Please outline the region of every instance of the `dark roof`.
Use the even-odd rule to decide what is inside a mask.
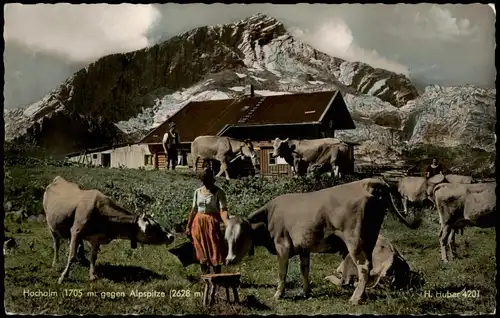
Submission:
[[[242,109],[244,101],[256,103],[259,98],[247,98],[239,102],[233,99],[216,100],[196,102],[192,102],[185,106],[172,116],[164,123],[159,126],[147,135],[141,142],[144,143],[161,143],[163,136],[169,129],[169,121],[176,122],[176,129],[179,134],[181,142],[192,142],[197,136],[204,135],[215,135],[227,124],[234,124],[246,113],[246,109]]]
[[[253,125],[233,125],[228,127],[220,133],[220,136],[226,136],[238,139],[244,139],[248,138],[255,141],[260,140],[260,141],[271,140],[277,137],[283,139],[287,138],[296,139],[313,139],[317,138],[317,131],[314,126],[320,125],[320,123],[311,124],[309,123],[300,123],[298,124],[275,124]]]
[[[336,95],[337,91],[328,91],[324,92],[306,93],[269,96],[264,97],[262,104],[257,107],[256,110],[246,122],[246,124],[273,124],[313,122],[320,121],[323,114],[333,97]]]
[[[181,142],[191,142],[199,135],[217,135],[228,126],[235,125],[288,124],[319,123],[330,108],[331,102],[335,100],[333,112],[340,115],[339,123],[345,122],[347,127],[338,129],[353,129],[354,125],[341,95],[338,91],[325,91],[327,92],[304,93],[269,96],[245,97],[237,99],[214,100],[208,101],[192,102],[185,106],[166,121],[152,131],[139,142],[144,143],[161,143],[162,137],[168,130],[169,122],[175,122]],[[247,121],[238,123],[246,114],[247,117]],[[251,108],[255,110],[251,115],[247,115]]]

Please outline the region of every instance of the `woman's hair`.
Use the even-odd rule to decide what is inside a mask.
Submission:
[[[203,184],[210,192],[215,193],[216,189],[215,182],[215,178],[212,170],[210,169],[205,169],[201,175],[200,178]]]

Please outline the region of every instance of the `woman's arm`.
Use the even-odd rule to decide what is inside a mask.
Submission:
[[[229,217],[227,205],[227,201],[225,193],[220,189],[219,189],[218,193],[218,197],[220,212],[221,217],[224,224],[226,226],[229,219]]]
[[[193,201],[190,213],[189,213],[187,226],[186,229],[186,234],[190,234],[192,223],[197,212],[197,190],[195,190],[193,197]]]

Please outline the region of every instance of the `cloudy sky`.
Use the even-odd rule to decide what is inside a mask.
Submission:
[[[6,4],[4,8],[5,23],[4,36],[6,43],[4,56],[6,84],[4,90],[6,108],[24,106],[38,100],[61,83],[74,72],[104,55],[140,49],[168,39],[175,35],[199,26],[232,22],[259,12],[272,16],[283,22],[290,33],[319,50],[350,61],[362,61],[372,65],[408,75],[419,86],[433,84],[449,86],[453,85],[472,84],[484,87],[495,87],[496,72],[494,59],[495,37],[495,13],[492,7],[484,4],[461,5],[407,4],[390,5],[374,4],[343,4],[339,5],[313,4],[282,5],[260,4],[243,5],[207,4],[112,5],[100,4],[85,5],[55,4],[42,4],[32,5]]]

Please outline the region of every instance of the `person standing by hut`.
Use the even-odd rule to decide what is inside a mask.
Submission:
[[[170,164],[172,164],[172,170],[175,170],[178,158],[178,148],[180,144],[180,140],[179,135],[176,130],[176,125],[174,121],[169,124],[169,130],[166,134],[165,132],[162,142],[166,157],[166,167],[167,171],[170,167]]]
[[[229,218],[226,196],[223,190],[215,185],[215,178],[211,169],[205,169],[201,176],[202,186],[194,191],[192,207],[188,220],[186,231],[187,236],[192,238],[192,243],[194,247],[197,259],[200,263],[202,274],[209,273],[210,269],[215,273],[221,273],[221,267],[224,263],[223,240],[220,225],[221,219],[226,225]]]
[[[426,178],[429,179],[438,174],[443,174],[443,170],[441,165],[442,164],[438,163],[438,158],[436,157],[434,157],[431,165],[428,166],[426,172]]]

